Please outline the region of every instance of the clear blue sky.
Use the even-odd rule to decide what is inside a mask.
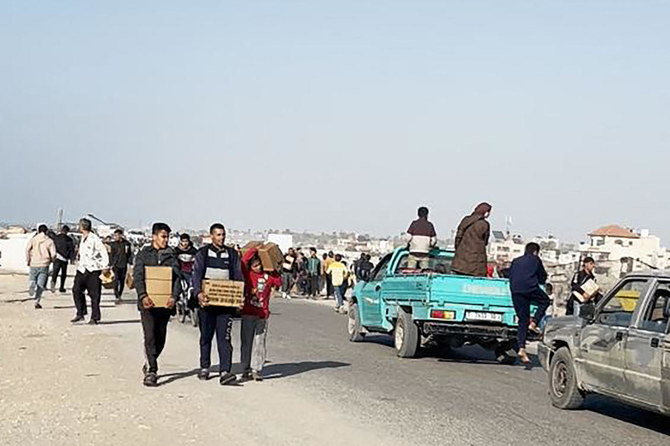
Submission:
[[[22,1],[0,1],[0,221],[53,221],[57,207],[64,207],[69,220],[89,212],[133,226],[162,219],[178,227],[204,227],[216,219],[234,227],[346,230],[390,234],[405,230],[419,204],[429,205],[439,233],[444,236],[481,200],[493,203],[492,225],[503,228],[505,215],[513,216],[514,231],[530,236],[548,231],[568,240],[580,240],[587,231],[611,222],[650,229],[670,245],[670,175],[670,3],[657,1],[344,1]]]

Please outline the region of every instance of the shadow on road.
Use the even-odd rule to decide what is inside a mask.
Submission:
[[[67,309],[75,309],[77,308],[73,305],[61,305],[59,306],[57,305],[52,308],[56,310]],[[115,306],[114,304],[108,305],[110,304],[101,304],[100,306],[101,310],[103,308],[114,308]]]
[[[292,363],[270,364],[264,368],[263,374],[265,378],[269,380],[272,379],[284,378],[304,373],[315,370],[330,368],[348,367],[351,364],[334,361],[304,361],[302,362]]]
[[[670,435],[670,425],[667,417],[659,414],[647,411],[623,404],[599,395],[589,395],[585,401],[583,409],[609,417],[663,434]]]
[[[168,378],[160,383],[159,381],[159,386],[167,385],[178,380],[186,378],[196,376],[200,370],[197,368],[186,372],[171,373],[169,374],[160,375],[160,378]]]
[[[26,298],[16,298],[12,299],[2,300],[3,303],[21,303],[30,301],[34,301],[36,299],[33,297],[30,297]]]
[[[109,320],[111,321],[104,320],[99,322],[100,325],[107,325],[128,324],[135,324],[140,323],[140,319],[131,319],[129,320]]]

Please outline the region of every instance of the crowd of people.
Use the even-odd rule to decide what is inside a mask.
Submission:
[[[82,217],[79,223],[81,238],[77,248],[65,225],[58,234],[50,234],[46,225],[40,225],[36,234],[27,245],[26,258],[29,268],[29,294],[35,297],[35,308],[39,310],[49,276],[49,268],[52,264],[51,291],[64,293],[68,263],[77,263],[72,292],[76,313],[71,323],[83,322],[87,314],[86,293],[90,300],[91,316],[87,324],[96,325],[101,321],[100,303],[102,282],[111,272],[115,297],[120,302],[127,280],[135,289],[142,323],[146,360],[143,370],[145,386],[157,386],[158,358],[165,347],[168,323],[178,302],[184,299],[183,286],[192,287],[194,300],[187,303],[192,310],[198,312],[200,333],[200,379],[205,380],[210,376],[212,342],[215,338],[220,360],[219,379],[222,385],[233,383],[237,378],[231,371],[232,350],[231,331],[238,308],[211,306],[202,281],[209,279],[225,279],[245,282],[244,304],[241,310],[241,326],[243,379],[261,380],[265,358],[270,296],[278,289],[284,299],[291,299],[291,295],[314,299],[319,297],[334,298],[336,312],[345,314],[346,291],[360,281],[368,281],[374,268],[371,258],[366,252],[348,266],[342,255],[330,251],[319,256],[316,248],[309,248],[307,254],[300,248],[290,248],[284,256],[281,271],[265,271],[257,250],[253,247],[242,254],[239,249],[225,245],[226,232],[223,224],[215,223],[210,228],[210,242],[199,248],[195,247],[188,234],[181,234],[176,249],[168,246],[171,229],[166,223],[154,223],[151,241],[136,254],[120,228],[106,244],[93,230],[91,220]],[[528,331],[537,331],[551,302],[545,287],[547,275],[539,255],[540,245],[529,242],[523,256],[514,260],[502,274],[509,279],[512,299],[519,321],[518,334],[518,357],[525,363],[530,361],[525,350]],[[490,231],[488,220],[492,208],[489,203],[480,203],[458,226],[455,239],[455,250],[450,273],[476,277],[491,276],[487,265],[487,247]],[[426,207],[421,207],[407,231],[408,269],[428,269],[431,250],[437,247],[437,234]],[[165,308],[157,308],[147,292],[145,266],[167,266],[173,268],[172,295]],[[568,314],[578,313],[580,306],[596,302],[600,294],[585,291],[585,284],[594,282],[594,259],[588,257],[572,279]],[[531,305],[535,305],[536,312],[531,316]],[[127,271],[134,264],[132,275]]]
[[[343,314],[346,312],[344,302],[348,288],[352,288],[357,282],[367,280],[374,266],[368,253],[361,253],[359,258],[349,265],[341,254],[335,254],[332,250],[319,257],[317,248],[311,247],[308,255],[303,252],[301,248],[290,248],[284,256],[282,268],[283,285],[281,290],[283,298],[290,299],[292,295],[303,296],[313,299],[323,296],[327,299],[334,298],[335,302],[334,310]]]

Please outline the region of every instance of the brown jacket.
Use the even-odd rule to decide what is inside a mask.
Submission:
[[[486,277],[487,256],[486,247],[488,243],[490,232],[490,228],[489,224],[481,214],[474,213],[463,219],[459,225],[455,239],[455,246],[456,250],[454,258],[452,262],[452,269],[455,273],[465,275]]]
[[[28,243],[26,247],[26,260],[29,267],[47,267],[56,257],[56,249],[54,241],[45,234],[43,233],[37,233]]]

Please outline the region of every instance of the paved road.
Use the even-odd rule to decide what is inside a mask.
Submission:
[[[441,356],[435,352],[413,360],[397,358],[388,336],[369,337],[366,343],[350,343],[346,338],[346,319],[324,306],[302,301],[280,302],[276,304],[272,324],[272,358],[283,363],[305,364],[309,367],[325,367],[317,373],[307,373],[295,377],[295,382],[315,395],[336,402],[344,410],[367,422],[381,425],[405,440],[428,444],[575,444],[575,440],[591,445],[670,445],[670,424],[667,418],[595,397],[587,399],[586,410],[571,412],[555,410],[548,402],[546,373],[539,367],[528,370],[519,366],[505,366],[495,363],[491,354],[478,348],[463,349]]]
[[[248,383],[236,388],[221,388],[215,381],[203,384],[194,377],[197,363],[197,329],[177,322],[171,323],[165,355],[161,358],[162,387],[147,390],[140,385],[141,345],[137,313],[131,304],[115,306],[107,300],[103,313],[106,324],[96,327],[68,325],[72,310],[68,296],[47,297],[44,310],[36,313],[22,295],[4,293],[0,297],[0,437],[4,444],[58,444],[67,441],[76,444],[114,444],[140,441],[146,444],[169,444],[226,442],[230,444],[427,444],[489,445],[526,444],[575,444],[577,440],[590,445],[669,445],[670,424],[666,418],[597,398],[588,399],[586,411],[570,412],[554,410],[548,402],[544,372],[538,368],[527,370],[521,367],[497,365],[488,353],[474,348],[445,356],[429,355],[413,360],[398,360],[386,336],[372,336],[366,343],[352,344],[346,338],[346,317],[334,313],[327,305],[299,300],[275,300],[270,325],[268,379],[265,383]]]

